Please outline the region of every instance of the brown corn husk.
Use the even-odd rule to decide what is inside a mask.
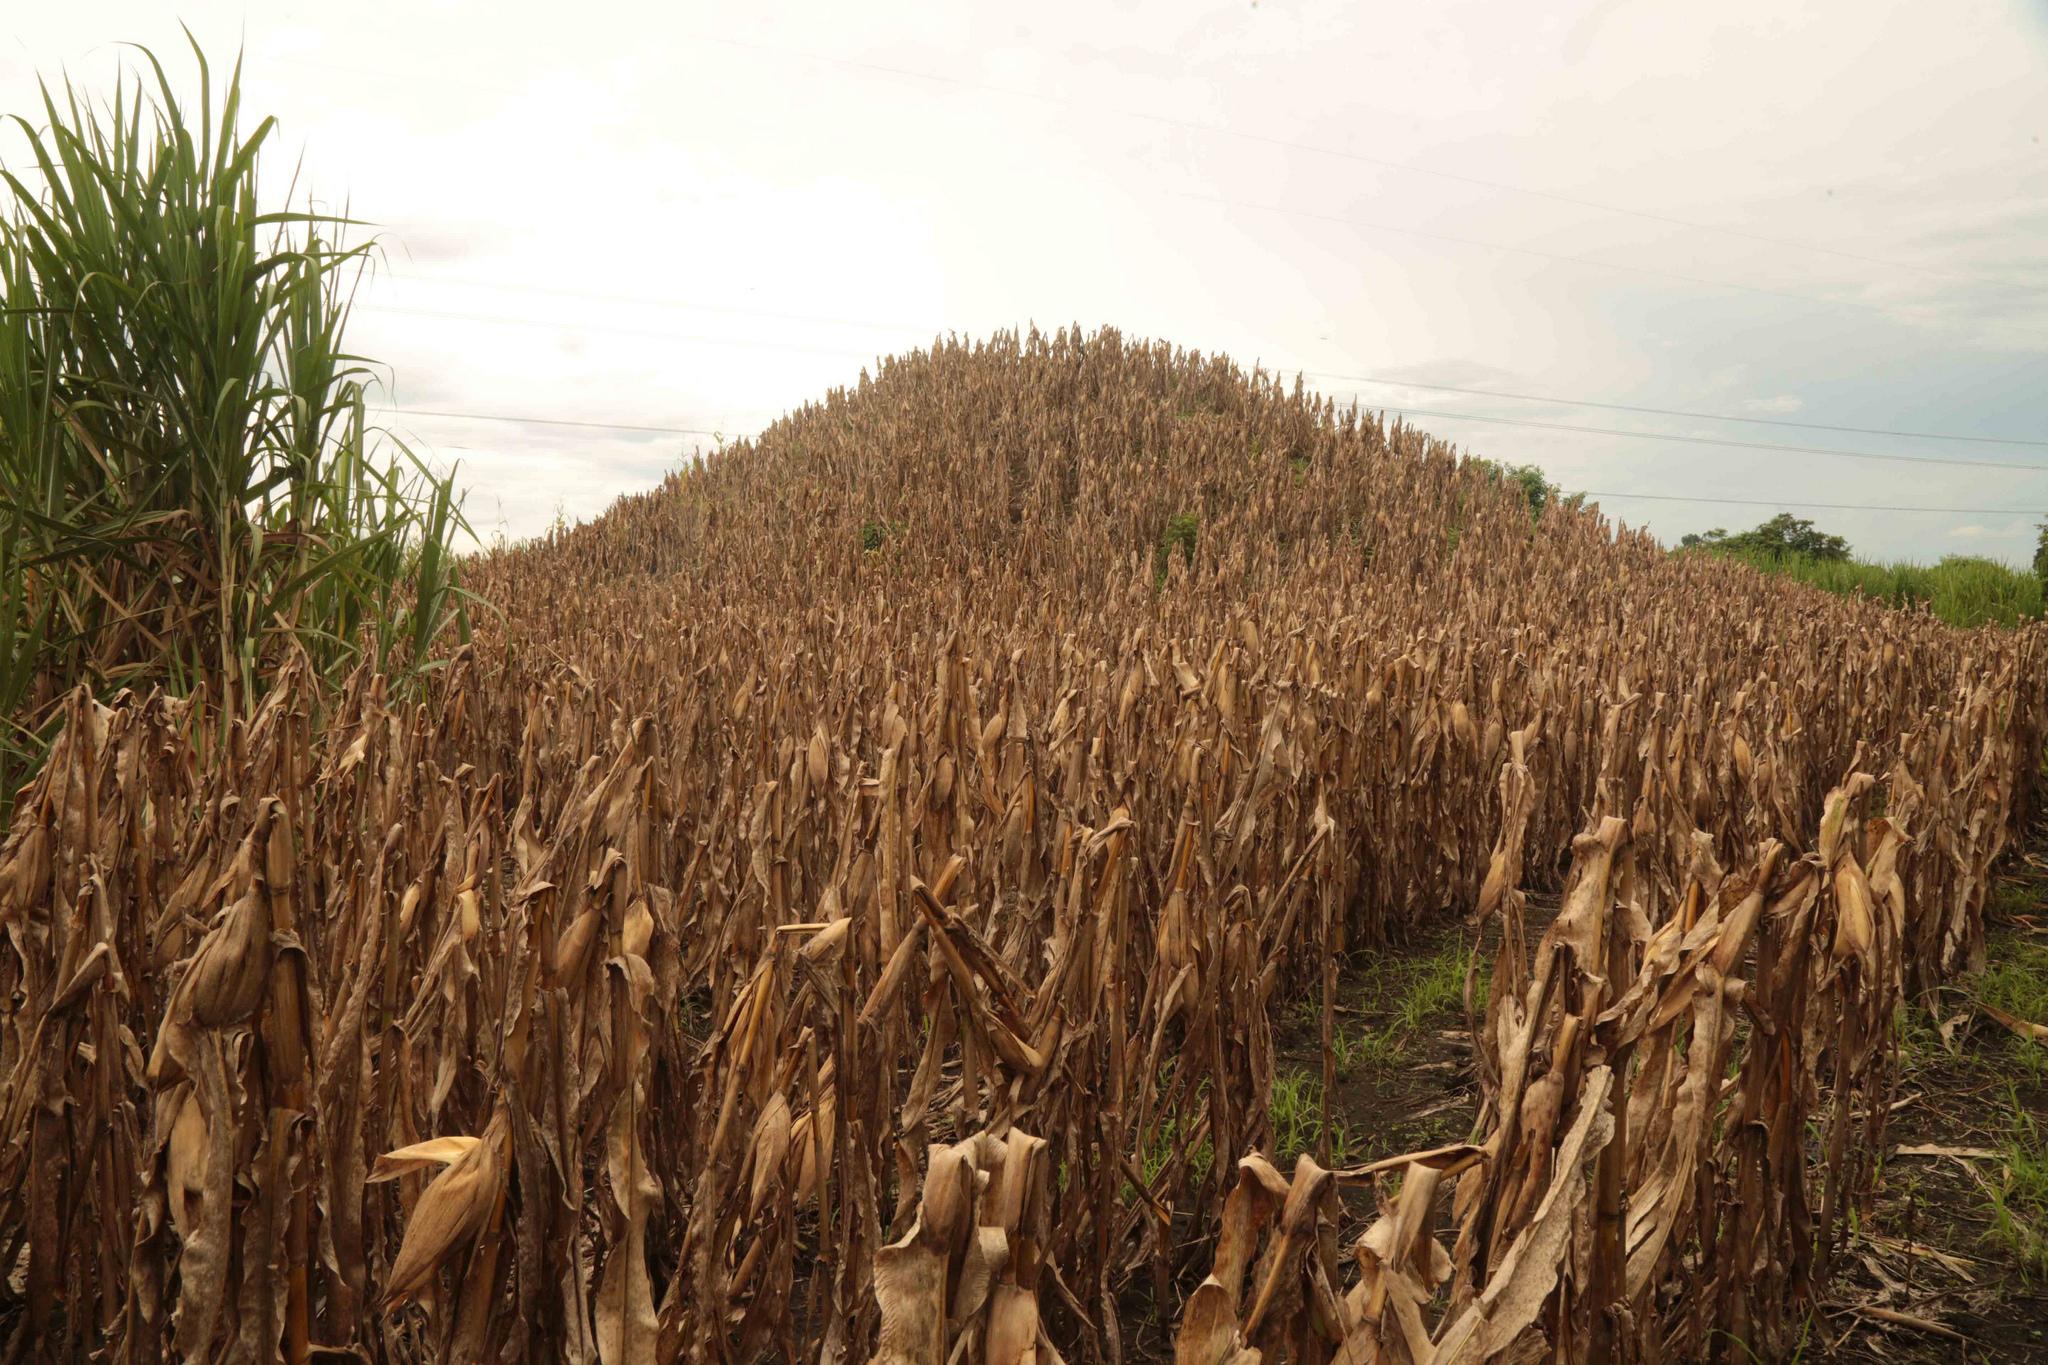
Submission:
[[[384,1305],[388,1308],[421,1294],[433,1283],[440,1269],[468,1246],[485,1225],[502,1193],[504,1126],[496,1120],[481,1138],[437,1138],[383,1154],[369,1177],[372,1182],[392,1179],[427,1164],[440,1164],[442,1168],[421,1191],[406,1224],[405,1235],[385,1281]]]

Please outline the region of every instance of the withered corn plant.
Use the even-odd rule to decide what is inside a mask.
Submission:
[[[1205,358],[1100,332],[945,343],[903,359],[584,527],[470,566],[478,590],[505,607],[411,699],[365,668],[332,696],[293,664],[247,716],[135,691],[102,705],[80,695],[0,854],[0,1330],[15,1358],[689,1361],[1123,1361],[1170,1344],[1183,1362],[1688,1358],[1774,1349],[1825,1281],[1869,1180],[1892,1087],[1891,1008],[1980,954],[1989,871],[2028,801],[2045,708],[2040,630],[1969,632],[1659,548],[1591,511],[1529,506],[1441,445]],[[1303,999],[1329,1010],[1342,956],[1453,913],[1473,917],[1494,942],[1476,1048],[1484,1100],[1471,1140],[1340,1169],[1324,1150],[1275,1166],[1273,1020]],[[1375,1186],[1381,1216],[1356,1230],[1335,1191]]]

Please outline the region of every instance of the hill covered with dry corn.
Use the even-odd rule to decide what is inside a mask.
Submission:
[[[499,606],[418,698],[364,674],[337,697],[292,671],[229,725],[206,699],[81,699],[0,853],[0,1264],[0,1322],[59,1356],[308,1358],[324,1347],[380,1360],[975,1359],[1127,1359],[1165,1321],[1183,1361],[1467,1361],[1779,1350],[1867,1196],[1894,1082],[1891,1023],[1904,994],[1972,965],[1991,867],[2030,803],[2047,711],[2040,629],[1969,632],[1660,548],[1589,510],[1545,509],[1441,444],[1200,357],[1106,332],[945,344],[901,359],[572,531],[473,563],[471,585]],[[1498,953],[1469,982],[1484,1103],[1470,1141],[1350,1167],[1273,1146],[1274,1015],[1288,1001],[1333,1000],[1345,955],[1455,914],[1485,925]],[[1532,944],[1525,895],[1555,889],[1564,909]],[[1355,1223],[1336,1187],[1377,1186],[1379,1217]]]

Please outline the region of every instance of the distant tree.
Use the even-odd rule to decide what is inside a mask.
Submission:
[[[2044,584],[2048,584],[2048,522],[2043,522],[2039,528],[2036,549],[2033,560],[2033,568],[2036,576],[2042,579]]]
[[[1554,505],[1575,508],[1583,504],[1585,493],[1573,493],[1568,495],[1537,466],[1529,464],[1516,465],[1481,458],[1474,460],[1489,481],[1496,483],[1510,483],[1519,487],[1528,505],[1532,520],[1539,519],[1544,511]]]
[[[1699,548],[1823,561],[1847,561],[1850,557],[1850,546],[1845,538],[1820,531],[1811,520],[1781,513],[1751,530],[1732,535],[1720,527],[1701,533],[1689,533],[1681,539],[1681,548]]]

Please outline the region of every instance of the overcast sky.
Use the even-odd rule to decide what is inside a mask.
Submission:
[[[131,40],[181,63],[178,13],[218,58],[246,46],[246,103],[282,121],[266,171],[281,186],[298,154],[315,193],[381,225],[389,268],[364,295],[351,339],[392,368],[393,428],[462,469],[477,530],[517,536],[596,513],[714,438],[418,415],[419,410],[746,433],[889,353],[952,331],[1099,323],[1309,374],[1314,387],[1395,410],[1482,455],[1531,463],[1662,536],[1763,520],[1775,507],[1628,499],[1626,493],[1972,510],[1800,510],[1873,556],[2030,555],[2048,482],[2048,4],[1731,1],[1719,4],[1333,3],[934,5],[199,4],[18,5],[0,42],[0,111],[33,113],[39,73],[107,90]],[[1820,449],[2022,466],[2016,468],[1845,458]],[[1645,432],[1809,450],[1653,440]],[[1584,403],[1763,419],[1737,423]]]

